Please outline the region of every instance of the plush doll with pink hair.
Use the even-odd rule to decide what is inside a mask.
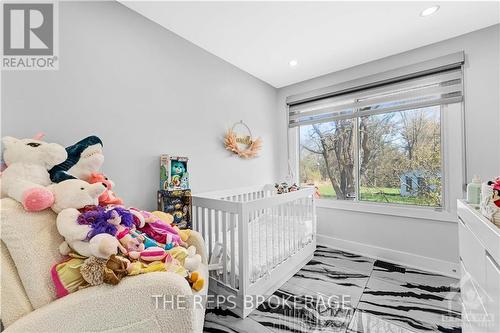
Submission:
[[[145,223],[141,225],[139,225],[138,230],[141,232],[146,234],[156,241],[163,244],[167,244],[167,248],[168,249],[172,247],[177,245],[186,246],[186,244],[181,238],[177,230],[172,226],[163,222],[160,218],[149,212],[145,211],[138,211],[142,215]],[[137,211],[133,207],[130,211]],[[170,247],[169,244],[173,244]]]

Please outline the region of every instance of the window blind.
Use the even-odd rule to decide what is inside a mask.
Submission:
[[[369,88],[352,88],[348,91],[314,100],[289,104],[289,128],[298,126],[351,118],[361,116],[392,112],[400,111],[459,102],[463,100],[462,70],[460,66],[429,74],[401,80],[395,79],[391,82],[378,85],[374,84]]]

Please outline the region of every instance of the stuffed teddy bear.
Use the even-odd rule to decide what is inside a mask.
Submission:
[[[52,206],[52,210],[57,213],[56,225],[59,232],[66,240],[59,247],[61,254],[65,255],[74,250],[79,254],[87,257],[94,256],[100,258],[107,259],[113,254],[117,254],[120,245],[116,237],[107,233],[100,233],[88,239],[92,229],[91,225],[78,223],[79,211],[87,206],[94,206],[98,204],[98,197],[104,192],[105,188],[101,183],[91,184],[79,179],[71,179],[49,186],[56,200]]]
[[[70,179],[81,179],[87,181],[89,180],[91,173],[96,172],[100,169],[104,161],[102,141],[96,136],[90,136],[83,139],[73,145],[66,148],[67,158],[53,167],[49,170],[50,178],[53,182],[58,183]]]
[[[171,182],[173,186],[179,187],[181,184],[181,179],[186,172],[185,164],[180,161],[173,161],[171,167]]]
[[[111,255],[109,259],[105,259],[94,257],[93,256],[86,259],[83,262],[79,267],[79,272],[83,280],[89,285],[96,286],[104,283],[114,285],[118,284],[124,277],[128,275],[128,271],[127,270],[130,264],[129,260],[123,257],[116,255]]]
[[[106,188],[104,192],[99,198],[99,205],[103,206],[112,205],[123,205],[123,200],[115,196],[115,194],[112,190],[114,183],[107,177],[103,173],[98,173],[92,172],[88,181],[91,184],[97,183],[99,182],[104,184]]]
[[[2,173],[2,184],[1,189],[2,197],[7,196],[20,202],[27,211],[40,211],[50,207],[54,201],[53,194],[45,187],[51,184],[48,170],[65,160],[67,156],[65,149],[60,145],[53,143],[48,143],[35,139],[19,139],[7,136],[2,139],[4,149],[3,158],[7,167]]]

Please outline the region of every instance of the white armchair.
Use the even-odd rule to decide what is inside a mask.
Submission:
[[[1,275],[1,318],[6,332],[94,332],[98,331],[113,332],[133,332],[142,331],[188,333],[202,331],[205,311],[201,301],[207,293],[207,284],[199,293],[194,293],[184,278],[174,273],[156,272],[125,278],[116,286],[102,285],[81,290],[34,309],[27,294],[14,262],[2,238]],[[187,243],[195,246],[202,257],[203,261],[201,272],[208,284],[207,261],[203,238],[197,232],[193,232]],[[5,215],[4,206],[14,207],[10,204],[4,205],[6,199],[2,199],[2,215]],[[4,225],[6,216],[2,216],[2,225]],[[28,214],[20,210],[17,214]],[[177,307],[172,303],[177,301]],[[39,278],[33,275],[33,279]],[[40,287],[44,288],[42,282]]]

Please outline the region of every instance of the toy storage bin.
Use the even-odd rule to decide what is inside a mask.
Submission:
[[[314,199],[314,188],[306,188],[293,192],[278,194],[272,185],[254,187],[212,192],[193,195],[193,229],[199,231],[205,239],[206,248],[212,263],[209,284],[210,292],[217,295],[229,296],[236,306],[232,311],[241,317],[245,317],[258,305],[255,301],[245,305],[245,297],[254,297],[258,295],[270,295],[299,270],[311,259],[316,248],[316,217]]]

